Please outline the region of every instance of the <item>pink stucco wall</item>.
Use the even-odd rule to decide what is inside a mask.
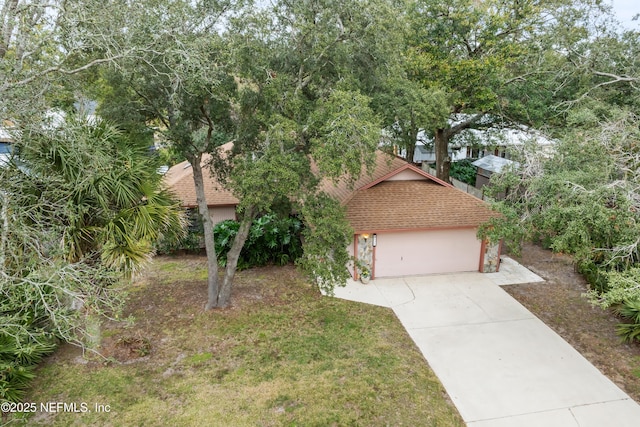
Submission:
[[[477,238],[475,229],[461,229],[457,230],[416,231],[406,232],[378,233],[375,251],[375,262],[374,271],[375,277],[388,277],[412,275],[455,272],[478,271],[479,266],[481,243]]]
[[[226,207],[225,206],[221,207],[209,207],[209,213],[211,217],[214,224],[216,224],[222,221],[229,219],[236,220],[236,214],[234,206],[230,206]]]

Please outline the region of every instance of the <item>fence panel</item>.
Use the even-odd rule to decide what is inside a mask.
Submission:
[[[477,198],[491,202],[494,200],[484,195],[483,189],[478,189],[473,186],[453,178],[451,179],[453,186]],[[422,169],[429,174],[436,177],[436,170],[423,163],[422,165]]]

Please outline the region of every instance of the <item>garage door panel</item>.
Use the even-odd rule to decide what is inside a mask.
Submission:
[[[377,233],[377,245],[375,249],[375,277],[387,277],[411,275],[469,271],[478,271],[481,243],[477,238],[475,229],[464,229],[460,230],[450,230],[415,232]]]

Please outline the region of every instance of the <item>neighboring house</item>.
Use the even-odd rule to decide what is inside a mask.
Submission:
[[[211,175],[209,164],[211,156],[206,154],[202,158],[202,164],[205,194],[211,217],[214,224],[229,219],[236,219],[236,207],[238,204],[238,199]],[[184,161],[168,169],[164,177],[166,184],[178,198],[182,203],[183,207],[188,208],[197,209],[197,202],[192,168],[188,161]],[[227,143],[219,148],[223,150],[230,150],[232,147],[232,143]]]
[[[11,152],[11,145],[13,141],[12,137],[9,131],[4,127],[0,125],[0,164],[4,165],[9,161]]]
[[[476,237],[479,225],[496,215],[487,204],[407,163],[401,159],[378,152],[376,166],[371,175],[364,174],[351,188],[343,182],[336,186],[327,181],[323,182],[323,190],[338,199],[347,208],[347,217],[355,233],[348,249],[358,261],[370,270],[371,278],[472,271],[496,271],[499,267],[499,245],[490,248]],[[357,278],[358,272],[350,269],[352,275]]]
[[[434,148],[429,146],[421,145],[416,145],[414,152],[414,163],[419,164],[426,163],[430,164],[436,162],[436,156]],[[466,150],[461,150],[461,147],[451,147],[451,145],[448,149],[448,154],[452,161],[457,161],[461,160],[465,158]]]
[[[520,148],[528,143],[535,144],[544,152],[551,152],[554,146],[554,142],[535,130],[523,126],[519,128],[492,128],[484,130],[468,129],[453,137],[449,147],[449,155],[453,162],[465,159],[476,159],[491,155],[509,159],[512,151]],[[414,151],[414,160],[415,164],[428,163],[435,163],[435,151],[433,147],[433,141],[420,131],[417,138],[417,144]]]

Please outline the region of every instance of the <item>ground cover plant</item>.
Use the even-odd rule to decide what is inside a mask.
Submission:
[[[320,296],[292,266],[255,268],[239,272],[231,306],[223,310],[203,311],[200,295],[206,288],[206,259],[200,256],[158,257],[146,274],[132,286],[125,312],[136,319],[130,326],[105,324],[102,335],[102,352],[107,359],[84,360],[79,350],[65,345],[42,365],[26,400],[33,402],[86,402],[92,412],[47,414],[39,412],[25,421],[30,425],[215,425],[254,426],[299,425],[312,426],[345,425],[380,426],[387,425],[462,426],[463,422],[438,381],[402,326],[389,309]],[[94,412],[95,403],[109,406],[109,412]]]

